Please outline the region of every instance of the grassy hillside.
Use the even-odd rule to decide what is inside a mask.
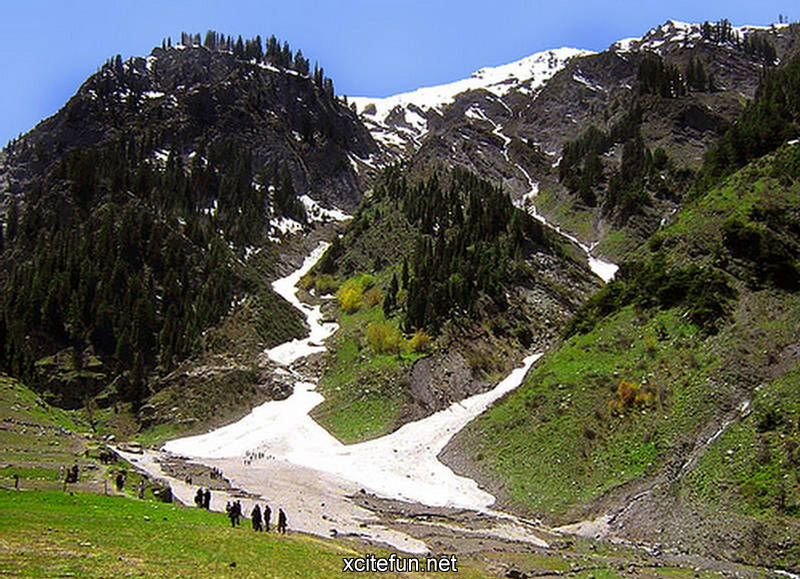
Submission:
[[[405,375],[413,362],[425,354],[415,351],[409,340],[401,336],[396,318],[387,321],[379,304],[352,313],[338,312],[339,331],[329,342],[331,353],[328,357],[329,364],[321,379],[318,388],[325,398],[324,402],[314,409],[312,416],[341,441],[348,443],[374,438],[393,431],[402,424],[404,406],[409,403],[406,387]],[[370,327],[384,327],[397,341],[396,351],[386,351],[370,343]],[[389,350],[396,349],[390,345]]]
[[[50,406],[36,394],[12,378],[0,374],[0,466],[0,480],[4,486],[14,486],[14,474],[20,477],[20,488],[61,488],[61,469],[81,459],[85,445],[83,440],[74,433],[84,426],[79,416]]]
[[[307,579],[357,575],[352,573],[342,574],[342,557],[358,557],[363,555],[361,547],[353,543],[330,541],[298,534],[255,533],[245,527],[231,529],[223,514],[159,503],[77,493],[0,491],[0,572],[15,576],[48,578],[73,576],[89,578],[112,577],[181,577],[204,578],[241,577],[271,577]],[[480,576],[472,569],[458,569],[462,577]],[[421,573],[402,575],[409,577],[425,577],[438,575]]]
[[[800,484],[797,467],[800,438],[800,374],[800,297],[796,286],[800,246],[800,147],[788,144],[774,154],[752,163],[686,207],[637,254],[637,262],[622,267],[619,278],[592,298],[572,323],[572,335],[538,363],[521,387],[473,423],[457,438],[456,447],[478,477],[518,511],[544,515],[551,521],[575,520],[601,510],[621,508],[635,491],[655,486],[657,496],[686,511],[684,523],[700,513],[736,512],[731,536],[750,532],[756,523],[764,527],[761,551],[768,552],[776,537],[768,529],[784,529],[795,538],[800,527]],[[736,553],[795,568],[800,564],[800,548],[794,539],[766,558],[746,544]],[[651,524],[639,518],[638,525],[645,530]]]

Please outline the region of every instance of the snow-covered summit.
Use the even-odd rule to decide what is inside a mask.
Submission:
[[[371,104],[375,106],[375,113],[368,113],[377,118],[384,118],[398,105],[404,107],[412,104],[423,110],[438,109],[452,102],[457,94],[470,90],[485,89],[499,96],[503,96],[513,88],[522,88],[528,91],[535,90],[556,73],[571,57],[592,54],[588,51],[566,47],[537,53],[514,62],[496,67],[486,67],[474,72],[468,78],[441,85],[420,88],[412,91],[382,98],[362,97],[348,97],[350,101],[355,103],[360,114]]]
[[[511,63],[494,67],[486,67],[476,71],[468,78],[441,85],[420,88],[416,90],[382,98],[364,97],[348,97],[349,102],[355,103],[357,110],[372,132],[374,137],[385,144],[400,146],[416,141],[429,129],[425,113],[432,111],[441,113],[444,107],[452,103],[457,95],[470,90],[485,89],[498,96],[504,96],[513,89],[526,94],[532,94],[561,69],[572,57],[588,55],[591,51],[564,47],[534,54]]]

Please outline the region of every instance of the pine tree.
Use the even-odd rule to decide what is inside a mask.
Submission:
[[[235,57],[242,60],[245,56],[245,52],[244,45],[241,35],[239,35],[234,46],[233,52]]]
[[[290,68],[292,65],[292,52],[289,43],[285,40],[280,57],[280,63],[281,67],[286,68]]]
[[[396,305],[393,297],[391,293],[387,293],[384,298],[382,306],[383,313],[385,318],[389,318]]]
[[[308,62],[303,56],[302,51],[298,49],[295,55],[294,60],[294,69],[301,74],[307,75],[309,73],[308,66]]]

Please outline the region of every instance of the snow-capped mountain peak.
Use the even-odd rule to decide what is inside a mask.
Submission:
[[[389,146],[403,148],[416,146],[419,140],[428,130],[427,114],[431,112],[441,113],[445,107],[453,102],[456,96],[467,91],[484,89],[501,98],[513,90],[526,94],[533,94],[572,58],[592,54],[591,51],[565,47],[536,53],[511,63],[494,67],[486,67],[473,72],[469,78],[441,85],[420,88],[416,90],[382,98],[364,97],[348,97],[349,101],[355,104],[359,113],[376,139]]]

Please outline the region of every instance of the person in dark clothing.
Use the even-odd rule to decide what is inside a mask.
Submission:
[[[235,506],[230,504],[229,508],[226,508],[227,514],[230,520],[232,528],[236,526],[236,521]]]
[[[256,504],[251,514],[252,526],[255,531],[259,532],[263,530],[262,521],[262,517],[261,510],[258,504]]]
[[[126,476],[124,471],[118,471],[115,480],[115,485],[118,492],[122,492],[124,487],[125,483]]]
[[[73,466],[66,469],[66,475],[64,481],[64,491],[66,491],[66,487],[68,483],[74,483],[78,482],[78,465],[74,464]]]
[[[271,510],[269,505],[265,504],[263,511],[263,518],[264,530],[269,533],[270,529]]]
[[[204,493],[203,500],[203,508],[207,510],[210,510],[211,495],[210,489],[206,488]]]
[[[278,512],[277,527],[277,532],[286,534],[287,524],[287,519],[285,513],[280,507]]]
[[[238,526],[240,524],[240,520],[243,514],[242,506],[240,500],[236,500],[233,506],[234,518],[234,526]]]
[[[199,488],[198,488],[194,498],[195,505],[199,508],[203,508],[204,500],[204,495],[202,487],[201,487]]]

